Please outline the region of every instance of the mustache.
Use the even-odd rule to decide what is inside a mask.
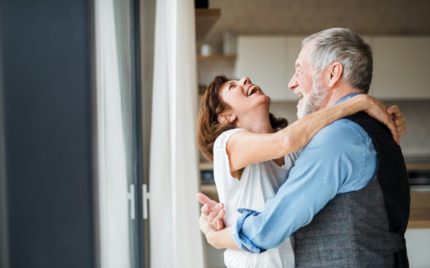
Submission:
[[[294,94],[298,95],[296,94],[300,94],[304,95],[304,90],[300,88],[296,88],[295,90],[294,88],[294,92],[293,90]]]

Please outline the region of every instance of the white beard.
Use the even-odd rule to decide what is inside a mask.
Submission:
[[[298,105],[297,106],[297,115],[298,119],[299,119],[310,113],[312,113],[313,108],[309,96],[307,96],[303,95],[303,99],[299,101]]]
[[[325,98],[327,94],[327,91],[322,89],[317,81],[318,79],[314,78],[313,80],[312,91],[310,95],[304,94],[303,95],[303,91],[301,91],[303,98],[304,99],[300,100],[297,106],[297,116],[299,119],[303,117],[308,114],[312,113],[320,109],[320,106],[322,102]]]

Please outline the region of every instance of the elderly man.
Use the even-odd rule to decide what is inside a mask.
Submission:
[[[201,227],[209,242],[216,247],[238,248],[258,253],[277,246],[290,236],[294,234],[295,244],[295,261],[297,267],[408,267],[408,262],[404,234],[408,222],[410,201],[408,181],[405,165],[401,150],[385,126],[363,113],[360,113],[337,121],[321,130],[301,152],[287,179],[278,191],[275,197],[266,202],[263,212],[242,209],[241,214],[232,230],[217,231],[209,222],[217,212],[213,201],[201,197],[199,201],[205,204],[201,219]],[[331,28],[309,36],[303,41],[301,50],[295,64],[295,72],[288,86],[300,97],[298,105],[298,116],[300,117],[328,106],[335,105],[357,94],[366,94],[370,87],[372,76],[372,56],[370,48],[359,36],[348,29],[340,28]]]

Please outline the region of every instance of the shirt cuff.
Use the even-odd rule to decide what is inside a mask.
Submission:
[[[242,208],[237,209],[237,211],[242,214],[241,215],[237,220],[235,226],[234,224],[233,233],[233,237],[236,243],[239,247],[240,249],[253,253],[262,253],[267,250],[262,248],[261,248],[256,245],[247,237],[243,234],[242,229],[245,219],[249,217],[250,216],[256,216],[260,214],[261,213],[253,210]]]

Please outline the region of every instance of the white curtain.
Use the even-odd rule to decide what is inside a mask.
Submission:
[[[196,59],[194,13],[194,0],[165,0],[156,2],[155,46],[152,115],[150,163],[150,234],[151,268],[167,268],[171,267],[196,268],[204,266],[202,240],[198,225],[199,208],[194,196],[198,190],[198,156],[196,146],[195,129],[197,98]]]
[[[121,44],[126,37],[121,29],[125,29],[114,13],[119,11],[115,9],[115,0],[95,0],[95,34],[96,56],[95,62],[96,76],[97,138],[97,156],[99,232],[100,267],[105,268],[130,267],[131,263],[130,252],[130,239],[128,195],[128,177],[127,160],[131,150],[127,147],[130,129],[126,119],[128,114],[127,109],[128,105],[124,101],[130,87],[126,73],[130,71],[124,65],[124,48]],[[128,2],[124,0],[123,5]]]

